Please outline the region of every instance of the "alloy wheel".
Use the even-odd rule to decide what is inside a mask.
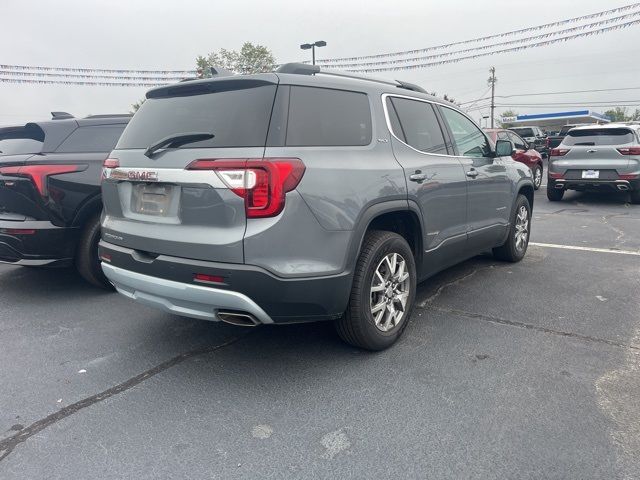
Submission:
[[[529,230],[529,217],[527,208],[523,205],[521,205],[518,211],[515,224],[515,247],[519,252],[523,251],[526,247],[528,242]]]
[[[399,253],[389,253],[379,263],[373,276],[370,292],[370,309],[377,328],[382,331],[386,332],[399,325],[404,318],[411,286],[409,273],[406,267],[406,260]]]

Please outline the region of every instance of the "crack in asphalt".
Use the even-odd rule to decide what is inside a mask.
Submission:
[[[448,313],[496,324],[509,326],[551,334],[558,336],[573,338],[589,342],[609,345],[634,351],[635,352],[640,352],[640,346],[636,345],[619,342],[612,340],[571,332],[553,329],[528,323],[509,320],[490,315],[472,312],[446,307],[440,307],[432,305],[428,305],[422,308],[428,308],[445,313]]]
[[[625,236],[625,232],[621,229],[608,222],[611,218],[617,218],[615,214],[609,215],[602,216],[603,223],[618,235],[614,241],[617,248],[621,248],[625,241],[623,238]]]
[[[476,267],[469,272],[462,276],[450,281],[445,283],[438,287],[434,293],[416,305],[419,308],[425,308],[441,295],[444,290],[450,287],[458,284],[472,277],[482,270],[495,268],[498,264],[492,264]]]
[[[80,400],[61,409],[29,425],[12,436],[0,441],[0,462],[8,457],[17,446],[44,429],[76,413],[81,410],[124,392],[150,378],[191,358],[211,353],[231,345],[248,336],[249,332],[233,338],[221,344],[193,350],[180,354],[153,367],[121,383],[101,392]]]

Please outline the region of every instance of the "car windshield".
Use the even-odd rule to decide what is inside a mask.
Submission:
[[[634,140],[634,134],[630,129],[624,128],[594,128],[592,129],[582,129],[570,131],[564,139],[563,144],[569,146],[597,146],[618,145],[632,143]]]
[[[197,94],[181,94],[178,89],[176,95],[146,99],[123,133],[117,145],[116,149],[131,149],[146,148],[170,136],[187,132],[210,132],[215,136],[198,141],[177,145],[177,148],[230,147],[264,146],[276,89],[274,84],[254,86],[248,82],[241,83],[234,89],[224,89],[224,82],[217,86],[219,91],[204,91],[204,84],[198,84],[193,87]],[[197,91],[195,87],[203,88],[204,93]],[[180,87],[185,89],[189,85]]]
[[[531,137],[536,136],[531,128],[513,128],[511,130],[524,137]]]

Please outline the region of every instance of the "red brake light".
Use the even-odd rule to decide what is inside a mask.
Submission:
[[[120,166],[119,163],[119,159],[109,158],[107,158],[103,163],[103,168],[117,168]]]
[[[194,273],[194,281],[206,283],[224,283],[224,277],[215,275],[204,274],[200,273],[196,273],[195,275]]]
[[[567,154],[570,150],[571,149],[567,149],[555,148],[553,150],[552,148],[549,154],[551,156],[563,156]]]
[[[640,155],[640,147],[629,147],[627,148],[618,148],[617,151],[623,155]]]
[[[190,170],[213,170],[224,183],[236,194],[245,200],[245,210],[248,218],[259,218],[276,216],[283,210],[285,203],[285,194],[297,187],[305,171],[305,167],[301,160],[296,158],[266,158],[264,159],[210,159],[196,160],[186,167]]]
[[[0,174],[10,174],[18,176],[25,176],[30,177],[37,190],[42,196],[46,196],[46,180],[49,176],[75,172],[84,168],[84,166],[82,165],[37,164],[39,165],[29,165],[5,167],[0,168]]]

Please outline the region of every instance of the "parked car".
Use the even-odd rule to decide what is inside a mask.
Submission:
[[[564,126],[563,126],[557,134],[548,136],[548,146],[550,150],[559,146],[567,134],[571,129],[581,125],[582,124],[569,124]]]
[[[418,282],[449,266],[489,249],[506,261],[520,261],[527,250],[534,189],[530,170],[511,158],[511,143],[498,140],[495,149],[479,127],[451,103],[434,98],[415,85],[393,81],[378,81],[342,74],[322,73],[315,65],[285,64],[274,73],[240,76],[222,76],[151,89],[105,164],[103,187],[104,213],[100,251],[104,272],[120,293],[139,302],[183,316],[246,325],[334,320],[339,334],[348,343],[371,350],[387,348],[400,336],[411,314]]]
[[[100,235],[100,217],[102,206],[100,186],[102,165],[130,119],[130,115],[99,115],[78,119],[62,112],[54,112],[53,120],[0,128],[0,217],[0,262],[34,267],[75,265],[82,276],[94,285],[110,286],[101,270],[97,253],[97,246]]]
[[[541,185],[543,177],[543,160],[541,154],[517,134],[512,131],[504,129],[484,129],[489,137],[494,143],[498,140],[506,140],[513,144],[514,151],[511,157],[515,160],[525,164],[531,169],[534,182],[534,187],[537,191]]]
[[[629,191],[632,203],[640,204],[640,124],[608,124],[577,127],[570,130],[559,147],[551,150],[548,168],[547,196],[550,201],[562,200],[565,190]]]
[[[530,145],[544,156],[548,155],[549,148],[548,137],[542,128],[535,126],[530,126],[526,127],[513,127],[508,129],[517,134],[525,140]]]

